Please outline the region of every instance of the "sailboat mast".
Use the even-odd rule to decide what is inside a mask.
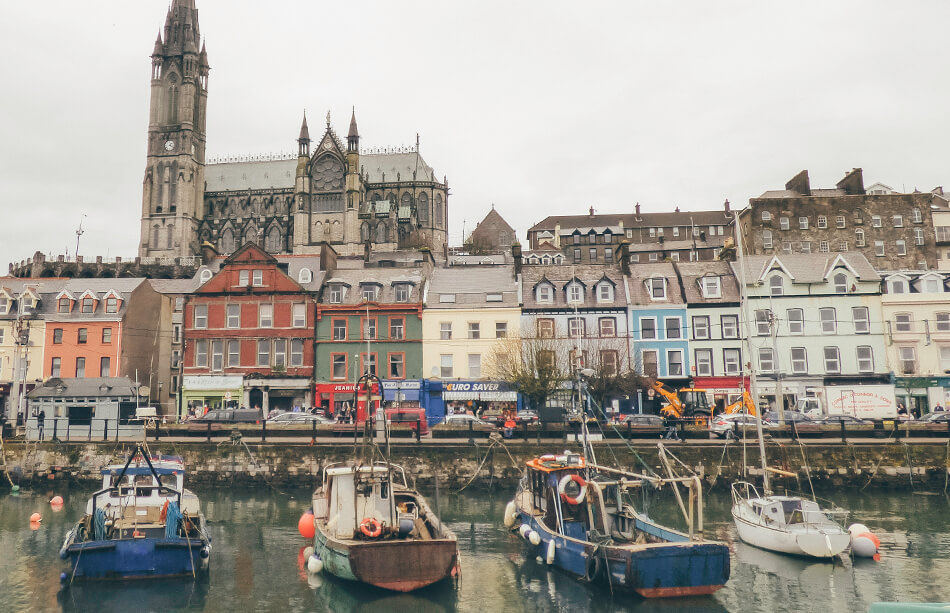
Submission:
[[[750,338],[750,323],[747,294],[745,259],[742,238],[742,233],[739,223],[738,213],[733,213],[737,260],[739,264],[739,270],[741,279],[739,284],[740,294],[740,314],[742,322],[749,368],[750,392],[754,404],[758,399],[756,378],[752,358]],[[761,412],[757,411],[756,425],[762,470],[763,484],[763,489],[766,496],[771,493],[767,468]]]

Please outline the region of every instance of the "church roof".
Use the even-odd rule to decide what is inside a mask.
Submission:
[[[383,181],[384,172],[387,182],[395,182],[398,173],[400,181],[411,181],[413,171],[417,171],[416,181],[437,181],[434,170],[426,163],[419,153],[414,152],[364,154],[360,155],[360,163],[367,175],[367,182],[372,183],[378,183]]]
[[[237,191],[259,189],[280,188],[293,189],[295,181],[297,158],[292,159],[218,163],[208,165],[205,172],[206,192]]]

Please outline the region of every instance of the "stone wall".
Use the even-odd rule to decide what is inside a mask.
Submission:
[[[862,445],[814,443],[805,445],[769,443],[767,450],[770,466],[798,474],[799,478],[772,477],[780,485],[805,490],[809,473],[815,486],[881,487],[938,491],[944,489],[948,472],[948,444],[894,442]],[[350,460],[354,446],[345,444],[330,445],[234,444],[222,443],[152,444],[150,451],[182,455],[189,472],[189,484],[232,486],[316,487],[322,470],[328,464]],[[541,448],[532,443],[496,444],[484,441],[474,444],[419,445],[403,444],[393,445],[392,461],[405,467],[409,482],[431,487],[434,475],[441,484],[457,488],[472,482],[472,487],[516,487],[525,459],[566,448],[563,442]],[[32,481],[61,481],[89,484],[99,480],[99,470],[107,464],[120,462],[131,449],[129,444],[101,443],[48,443],[37,445],[6,442],[4,448],[5,465],[14,483],[26,484]],[[742,444],[711,443],[707,444],[674,444],[667,448],[706,480],[707,486],[723,487],[742,475]],[[643,470],[638,456],[656,472],[661,472],[656,445],[630,446],[600,443],[595,448],[598,458],[605,464],[614,465],[613,458],[624,467]],[[744,453],[749,467],[759,467],[758,446],[748,445]],[[753,475],[761,474],[761,469],[750,468]],[[807,473],[803,460],[803,451],[808,463]],[[1,487],[9,482],[0,477]]]

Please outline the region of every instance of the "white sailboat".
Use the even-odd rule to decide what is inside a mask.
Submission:
[[[756,419],[756,425],[760,456],[763,472],[763,491],[761,495],[753,484],[743,481],[734,483],[732,487],[732,515],[740,539],[748,544],[775,552],[826,559],[835,557],[850,546],[851,538],[849,532],[834,520],[835,516],[847,515],[847,511],[838,508],[830,509],[821,507],[817,501],[797,496],[772,494],[769,483],[769,471],[791,476],[795,475],[768,467],[762,430],[761,419]],[[742,279],[740,283],[742,318],[745,328],[745,338],[749,338],[749,318],[746,309],[744,258],[737,215],[735,221],[737,244],[737,253]],[[752,368],[750,383],[755,397],[755,372]],[[784,402],[779,394],[777,402]]]

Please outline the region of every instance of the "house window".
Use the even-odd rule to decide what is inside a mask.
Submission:
[[[273,326],[273,304],[261,304],[259,307],[259,327],[264,328],[269,328]]]
[[[807,374],[807,358],[806,349],[802,347],[793,347],[791,350],[791,362],[792,372],[796,374]]]
[[[914,237],[915,245],[919,246],[924,245],[924,233],[923,229],[919,228],[914,228]]]
[[[937,331],[950,331],[950,313],[946,312],[937,312],[936,315],[936,327]]]
[[[104,328],[102,331],[102,344],[111,344],[112,340],[112,328]]]
[[[651,238],[655,238],[656,236],[656,228],[654,227],[650,227],[649,230],[649,235]]]
[[[600,353],[600,364],[603,375],[608,376],[614,376],[619,372],[618,365],[619,367],[618,352],[614,350],[602,350]]]
[[[877,228],[883,227],[882,226],[882,221],[881,216],[877,215],[872,215],[871,222],[872,220],[872,227]]]
[[[453,355],[449,354],[440,354],[440,376],[443,378],[449,378],[453,377]]]
[[[100,377],[107,377],[111,376],[111,361],[110,357],[101,357],[100,362]]]
[[[782,251],[787,254],[791,254],[792,252],[792,245],[791,241],[783,241],[782,244]]]
[[[866,246],[865,236],[865,232],[861,229],[857,229],[855,232],[856,242],[856,246],[861,247]]]
[[[53,357],[51,360],[51,377],[61,377],[61,357]]]
[[[495,338],[507,338],[507,322],[495,322]]]
[[[764,372],[771,372],[775,370],[774,356],[772,348],[759,348],[758,350],[759,364],[760,370]]]
[[[914,374],[916,370],[916,349],[912,346],[902,346],[898,348],[898,352],[900,364],[901,374],[907,375]]]
[[[789,230],[790,228],[790,222],[788,217],[784,216],[779,218],[780,225],[780,229],[783,230]]]
[[[727,339],[733,339],[738,338],[738,315],[722,315],[721,320],[722,338]]]
[[[224,341],[220,339],[211,340],[211,371],[219,371],[223,370],[224,362]]]
[[[656,328],[656,318],[640,318],[641,338],[644,339],[657,339]]]
[[[672,228],[672,233],[674,237],[679,237],[680,235],[680,229],[677,225]]]
[[[837,215],[839,216],[836,216],[836,227],[839,229],[844,229],[846,226],[846,220],[845,216],[841,215]]]
[[[767,222],[771,221],[772,217],[770,211],[765,210],[767,211],[762,211],[762,213],[761,217],[763,222]]]
[[[800,243],[800,247],[801,253],[811,253],[811,241],[803,241]]]
[[[118,307],[118,302],[117,298],[111,296],[106,298],[105,305],[105,313],[117,313]]]
[[[286,359],[287,343],[286,339],[275,339],[273,343],[274,345],[274,361],[273,363],[275,367],[286,367]]]
[[[487,293],[486,296],[486,302],[503,302],[503,294],[499,293]]]
[[[239,270],[239,286],[243,287],[249,285],[249,270]]]
[[[713,298],[721,298],[721,281],[719,276],[708,276],[700,278],[700,285],[703,297],[708,299]]]
[[[236,367],[240,366],[240,341],[232,339],[227,341],[227,367]]]
[[[950,226],[935,226],[935,238],[938,243],[943,243],[950,242]]]
[[[705,340],[709,338],[709,315],[693,315],[693,340]]]
[[[804,325],[803,310],[799,308],[787,309],[787,314],[789,334],[796,335],[800,335],[804,333]]]
[[[53,344],[62,344],[63,340],[63,328],[54,328],[53,331]]]
[[[872,347],[868,346],[858,346],[856,349],[858,371],[862,373],[868,373],[873,372],[874,368]]]
[[[888,281],[889,289],[889,293],[897,294],[904,293],[908,293],[908,286],[904,279],[896,278]]]
[[[81,299],[81,313],[94,313],[94,301],[91,297],[86,297]]]
[[[922,215],[920,210],[918,209],[913,209],[912,212],[912,219],[913,223],[922,223]]]
[[[589,249],[589,255],[591,264],[592,263],[597,263],[598,257],[598,249],[593,247]]]
[[[643,375],[654,378],[658,376],[658,352],[655,350],[645,350],[641,352],[642,358]]]
[[[227,328],[240,328],[240,314],[241,304],[227,304]]]
[[[574,247],[572,251],[573,261],[575,263],[581,263],[581,248]]]
[[[616,337],[616,321],[614,317],[602,317],[598,319],[600,337],[604,338],[609,337]]]
[[[195,305],[194,310],[194,328],[199,329],[206,329],[208,321],[208,305]]]
[[[333,304],[338,304],[342,303],[344,294],[344,287],[340,284],[334,284],[329,286],[329,302]]]
[[[597,286],[597,298],[598,302],[609,302],[613,301],[613,286],[608,283],[602,283]]]
[[[332,319],[332,340],[337,341],[344,341],[347,337],[347,319]]]
[[[403,353],[388,353],[388,368],[389,378],[396,379],[401,379],[405,378],[405,357]]]
[[[536,289],[536,298],[538,302],[543,303],[549,303],[553,301],[553,288],[548,284],[540,284]]]
[[[299,367],[303,365],[303,339],[292,339],[291,343],[290,366],[295,367]]]
[[[293,327],[302,328],[306,326],[306,307],[305,303],[294,303],[292,306],[292,323]]]
[[[578,317],[573,317],[568,319],[568,326],[569,336],[572,338],[581,338],[586,336],[586,332],[585,319]]]
[[[648,290],[653,300],[666,300],[666,278],[652,278],[647,281]]]
[[[867,334],[870,332],[869,327],[869,311],[868,307],[852,307],[852,315],[856,334]]]
[[[906,240],[896,240],[896,251],[897,255],[902,256],[907,255],[906,246]]]
[[[361,372],[364,374],[370,374],[377,375],[377,353],[361,353],[360,356]],[[368,360],[366,359],[368,354]]]
[[[468,338],[474,340],[480,339],[480,322],[468,322]]]
[[[573,282],[568,287],[568,303],[581,303],[584,299],[584,294],[583,287],[579,283]]]
[[[780,275],[774,275],[769,279],[770,293],[773,296],[782,296],[784,293],[784,280]]]
[[[767,309],[755,310],[756,335],[765,336],[770,333],[771,325],[771,311]]]
[[[195,367],[208,367],[208,341],[205,339],[200,339],[195,342]]]
[[[440,340],[452,340],[452,322],[440,322]]]
[[[177,369],[180,367],[181,359],[181,351],[176,349],[171,352],[171,369]]]
[[[470,378],[481,378],[481,354],[468,354],[468,374]]]
[[[69,313],[70,309],[70,303],[71,303],[70,299],[66,297],[63,297],[58,299],[58,313]]]
[[[848,280],[846,275],[842,273],[838,273],[833,276],[834,290],[836,294],[844,294],[848,292]]]
[[[76,358],[75,378],[85,378],[85,365],[86,359],[83,357]]]
[[[950,372],[950,347],[944,346],[940,348],[940,369],[945,373]]]
[[[826,229],[828,224],[827,223],[827,217],[823,215],[819,215],[817,218],[817,227],[820,229]]]
[[[345,380],[347,377],[347,354],[331,354],[331,379],[336,380]]]
[[[173,324],[172,331],[172,343],[177,344],[181,342],[182,338],[182,324]]]
[[[896,227],[903,227],[903,222],[902,215],[893,215],[893,226]]]
[[[553,319],[544,318],[544,319],[537,319],[538,335],[541,338],[553,338],[555,330],[554,321]]]
[[[896,313],[894,319],[894,328],[896,332],[910,332],[912,329],[912,318],[910,313]]]
[[[77,331],[77,344],[87,344],[88,332],[87,328],[79,328]]]
[[[268,339],[257,340],[257,366],[262,367],[270,366],[270,340]]]
[[[389,322],[390,327],[389,334],[390,340],[403,340],[405,337],[405,319],[401,317],[390,317]]]
[[[404,283],[400,283],[395,285],[395,301],[398,303],[404,303],[409,301],[411,292],[411,285]]]
[[[654,252],[655,253],[649,253],[648,256],[648,261],[651,262],[657,262],[658,260],[658,254]]]
[[[362,291],[362,300],[366,302],[371,302],[377,300],[378,291],[378,287],[374,285],[365,285],[361,287]]]
[[[807,230],[809,227],[809,222],[808,217],[799,217],[799,228],[802,230]]]
[[[830,249],[829,241],[823,240],[819,242],[819,252],[823,253],[827,253],[831,250]]]
[[[768,249],[772,249],[773,245],[772,232],[766,229],[762,233],[763,248]]]
[[[674,377],[683,376],[684,372],[683,355],[682,350],[670,350],[667,352],[668,368],[668,376]]]
[[[713,372],[712,357],[712,349],[697,349],[695,352],[696,374],[699,376],[712,376]]]
[[[377,337],[377,318],[364,318],[362,326],[362,339],[375,340]]]
[[[614,254],[612,249],[608,248],[607,247],[604,251],[604,261],[607,265],[613,262],[613,256]]]
[[[255,286],[263,286],[263,270],[253,270],[252,277],[252,284]]]
[[[740,371],[740,349],[728,348],[723,350],[723,362],[724,374],[729,375],[738,375]]]
[[[819,313],[822,331],[823,334],[836,334],[836,313],[834,307],[828,307],[824,308],[820,308]]]
[[[836,374],[840,373],[840,361],[839,348],[835,346],[827,346],[823,348],[825,372],[828,374]]]
[[[669,257],[670,257],[671,262],[672,261],[678,262],[680,258],[679,257],[679,252],[672,252]]]

